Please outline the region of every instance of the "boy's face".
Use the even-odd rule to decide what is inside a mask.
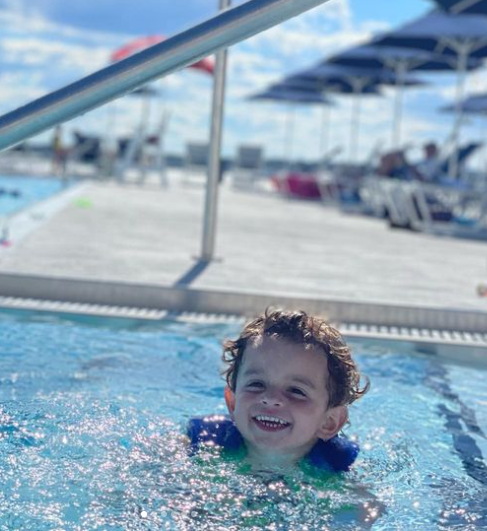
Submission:
[[[238,375],[235,396],[235,408],[232,415],[237,427],[245,440],[250,454],[263,456],[280,455],[295,461],[308,453],[319,438],[328,439],[337,433],[347,418],[346,407],[328,408],[329,397],[327,388],[329,378],[325,354],[315,349],[307,350],[301,345],[279,340],[266,338],[259,347],[246,347]]]

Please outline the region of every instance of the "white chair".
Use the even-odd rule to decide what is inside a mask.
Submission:
[[[487,206],[484,195],[477,192],[447,188],[443,186],[420,183],[416,182],[409,185],[408,192],[408,206],[410,214],[410,224],[413,229],[434,234],[483,239],[487,238],[486,210]]]
[[[260,146],[244,145],[238,146],[238,148],[234,163],[232,183],[235,188],[253,188],[261,173],[263,161],[263,151]]]
[[[373,173],[371,173],[364,178],[359,191],[361,200],[363,204],[363,212],[379,218],[384,218],[386,214],[388,198],[382,186],[382,182],[384,181],[384,177]]]
[[[184,171],[185,179],[188,183],[191,177],[198,177],[199,182],[204,183],[206,178],[209,159],[209,143],[188,142],[186,145],[186,154],[184,164]]]
[[[386,179],[382,178],[375,183],[380,198],[383,203],[384,212],[388,219],[391,227],[404,228],[411,228],[412,204],[410,190],[410,184],[406,182],[393,179]]]
[[[324,205],[337,205],[340,200],[339,189],[339,185],[335,175],[331,169],[329,170],[322,170],[318,173],[316,178],[317,182],[320,192],[321,196],[321,200]]]

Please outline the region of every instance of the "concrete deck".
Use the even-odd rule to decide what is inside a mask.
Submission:
[[[487,331],[487,297],[479,297],[476,292],[477,284],[487,282],[487,242],[471,241],[389,229],[384,221],[346,214],[318,203],[285,199],[277,194],[236,191],[225,185],[221,187],[218,221],[217,259],[206,266],[196,261],[200,251],[204,197],[203,183],[184,186],[178,174],[172,175],[167,189],[154,182],[142,186],[92,183],[66,195],[66,204],[9,247],[0,251],[0,278],[9,279],[11,274],[39,277],[105,281],[158,287],[263,294],[349,302],[468,311],[484,314]],[[0,289],[0,295],[23,296],[5,288],[5,283]]]

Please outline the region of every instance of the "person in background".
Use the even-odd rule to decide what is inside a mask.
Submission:
[[[66,148],[64,147],[62,139],[62,128],[58,124],[54,130],[51,147],[52,147],[52,174],[60,176],[64,178],[66,174],[66,169],[67,157],[68,153]]]
[[[420,179],[426,182],[434,182],[438,180],[441,175],[441,162],[439,158],[439,151],[435,142],[428,142],[423,147],[424,155],[424,159],[417,165],[416,169],[420,176]]]

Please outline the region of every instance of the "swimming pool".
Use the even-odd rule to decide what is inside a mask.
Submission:
[[[9,216],[39,201],[47,198],[62,190],[65,186],[59,178],[51,178],[41,177],[43,178],[20,176],[0,176],[0,217]]]
[[[393,350],[378,343],[352,343],[359,365],[372,381],[371,392],[352,408],[349,435],[358,438],[363,449],[354,470],[344,478],[314,477],[299,471],[283,478],[251,474],[238,462],[205,454],[196,459],[188,457],[178,438],[187,419],[197,414],[224,413],[223,383],[218,374],[221,338],[234,336],[240,327],[235,324],[193,324],[167,320],[155,323],[139,321],[74,317],[18,311],[0,313],[0,530],[87,530],[226,529],[313,530],[317,529],[432,530],[440,529],[477,530],[487,527],[487,406],[486,372],[473,368],[441,364],[434,356],[412,355],[399,345]]]

